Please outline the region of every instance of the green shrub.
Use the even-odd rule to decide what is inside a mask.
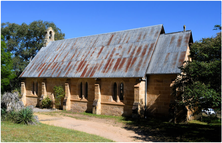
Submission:
[[[19,111],[16,118],[15,123],[22,124],[29,124],[30,121],[31,123],[34,119],[34,118],[33,114],[32,109],[31,109],[27,107]]]
[[[6,109],[5,108],[1,108],[1,120],[5,120],[7,113]]]
[[[65,94],[64,90],[62,86],[54,86],[53,91],[54,89],[55,97],[55,105],[57,106],[61,106],[62,105],[62,101],[65,95]]]
[[[51,107],[52,102],[50,98],[48,96],[42,100],[42,106],[43,108],[47,108]]]
[[[9,112],[6,114],[5,120],[13,122],[17,122],[16,121],[18,117],[18,112],[17,112],[13,110]]]
[[[6,110],[2,109],[1,110],[2,119],[6,121],[10,121],[18,124],[28,124],[34,121],[34,117],[33,114],[32,109],[31,109],[28,107],[25,108],[19,111],[15,111],[13,110],[9,112],[6,112]]]

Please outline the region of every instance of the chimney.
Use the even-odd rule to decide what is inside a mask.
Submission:
[[[183,26],[183,30],[185,33],[186,29],[186,25]]]
[[[44,47],[46,47],[50,41],[54,41],[54,35],[55,33],[52,28],[53,27],[49,27],[46,31],[46,33],[44,41]]]

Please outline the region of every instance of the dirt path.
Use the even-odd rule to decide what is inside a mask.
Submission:
[[[40,122],[46,124],[62,127],[76,130],[81,131],[88,133],[93,134],[104,137],[105,138],[110,139],[117,142],[144,142],[143,140],[139,140],[136,138],[140,138],[139,135],[136,134],[132,131],[127,130],[123,128],[123,126],[119,123],[111,122],[105,119],[92,119],[87,120],[87,119],[82,120],[80,116],[79,118],[81,119],[78,119],[60,115],[59,116],[55,116],[45,115],[37,113],[33,113],[38,116]]]

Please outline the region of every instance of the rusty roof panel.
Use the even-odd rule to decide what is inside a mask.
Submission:
[[[176,73],[176,74],[180,73],[180,69],[177,67],[180,67],[182,64],[185,58],[186,53],[187,49],[188,44],[189,46],[189,39],[192,38],[191,31],[185,31],[187,32],[182,32],[167,34],[161,34],[158,41],[149,66],[147,72],[147,74],[169,74]]]
[[[114,77],[144,77],[149,62],[152,54],[155,48],[154,45],[157,41],[161,31],[163,29],[163,25],[157,25],[153,26],[115,32],[102,34],[76,38],[60,40],[51,42],[46,47],[42,47],[41,49],[31,62],[28,65],[20,76],[21,77],[77,77],[89,78]],[[183,39],[180,44],[183,45]]]

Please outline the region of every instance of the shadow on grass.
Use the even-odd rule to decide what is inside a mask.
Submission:
[[[204,125],[196,123],[176,124],[170,123],[163,120],[152,118],[151,117],[146,119],[135,119],[127,117],[125,117],[124,120],[127,121],[125,129],[129,130],[133,130],[136,134],[140,135],[140,138],[136,137],[133,138],[139,139],[145,141],[152,141],[165,142],[165,141],[169,142],[173,141],[174,142],[184,142],[188,141],[199,142],[221,142],[221,125],[220,123],[214,124]]]

